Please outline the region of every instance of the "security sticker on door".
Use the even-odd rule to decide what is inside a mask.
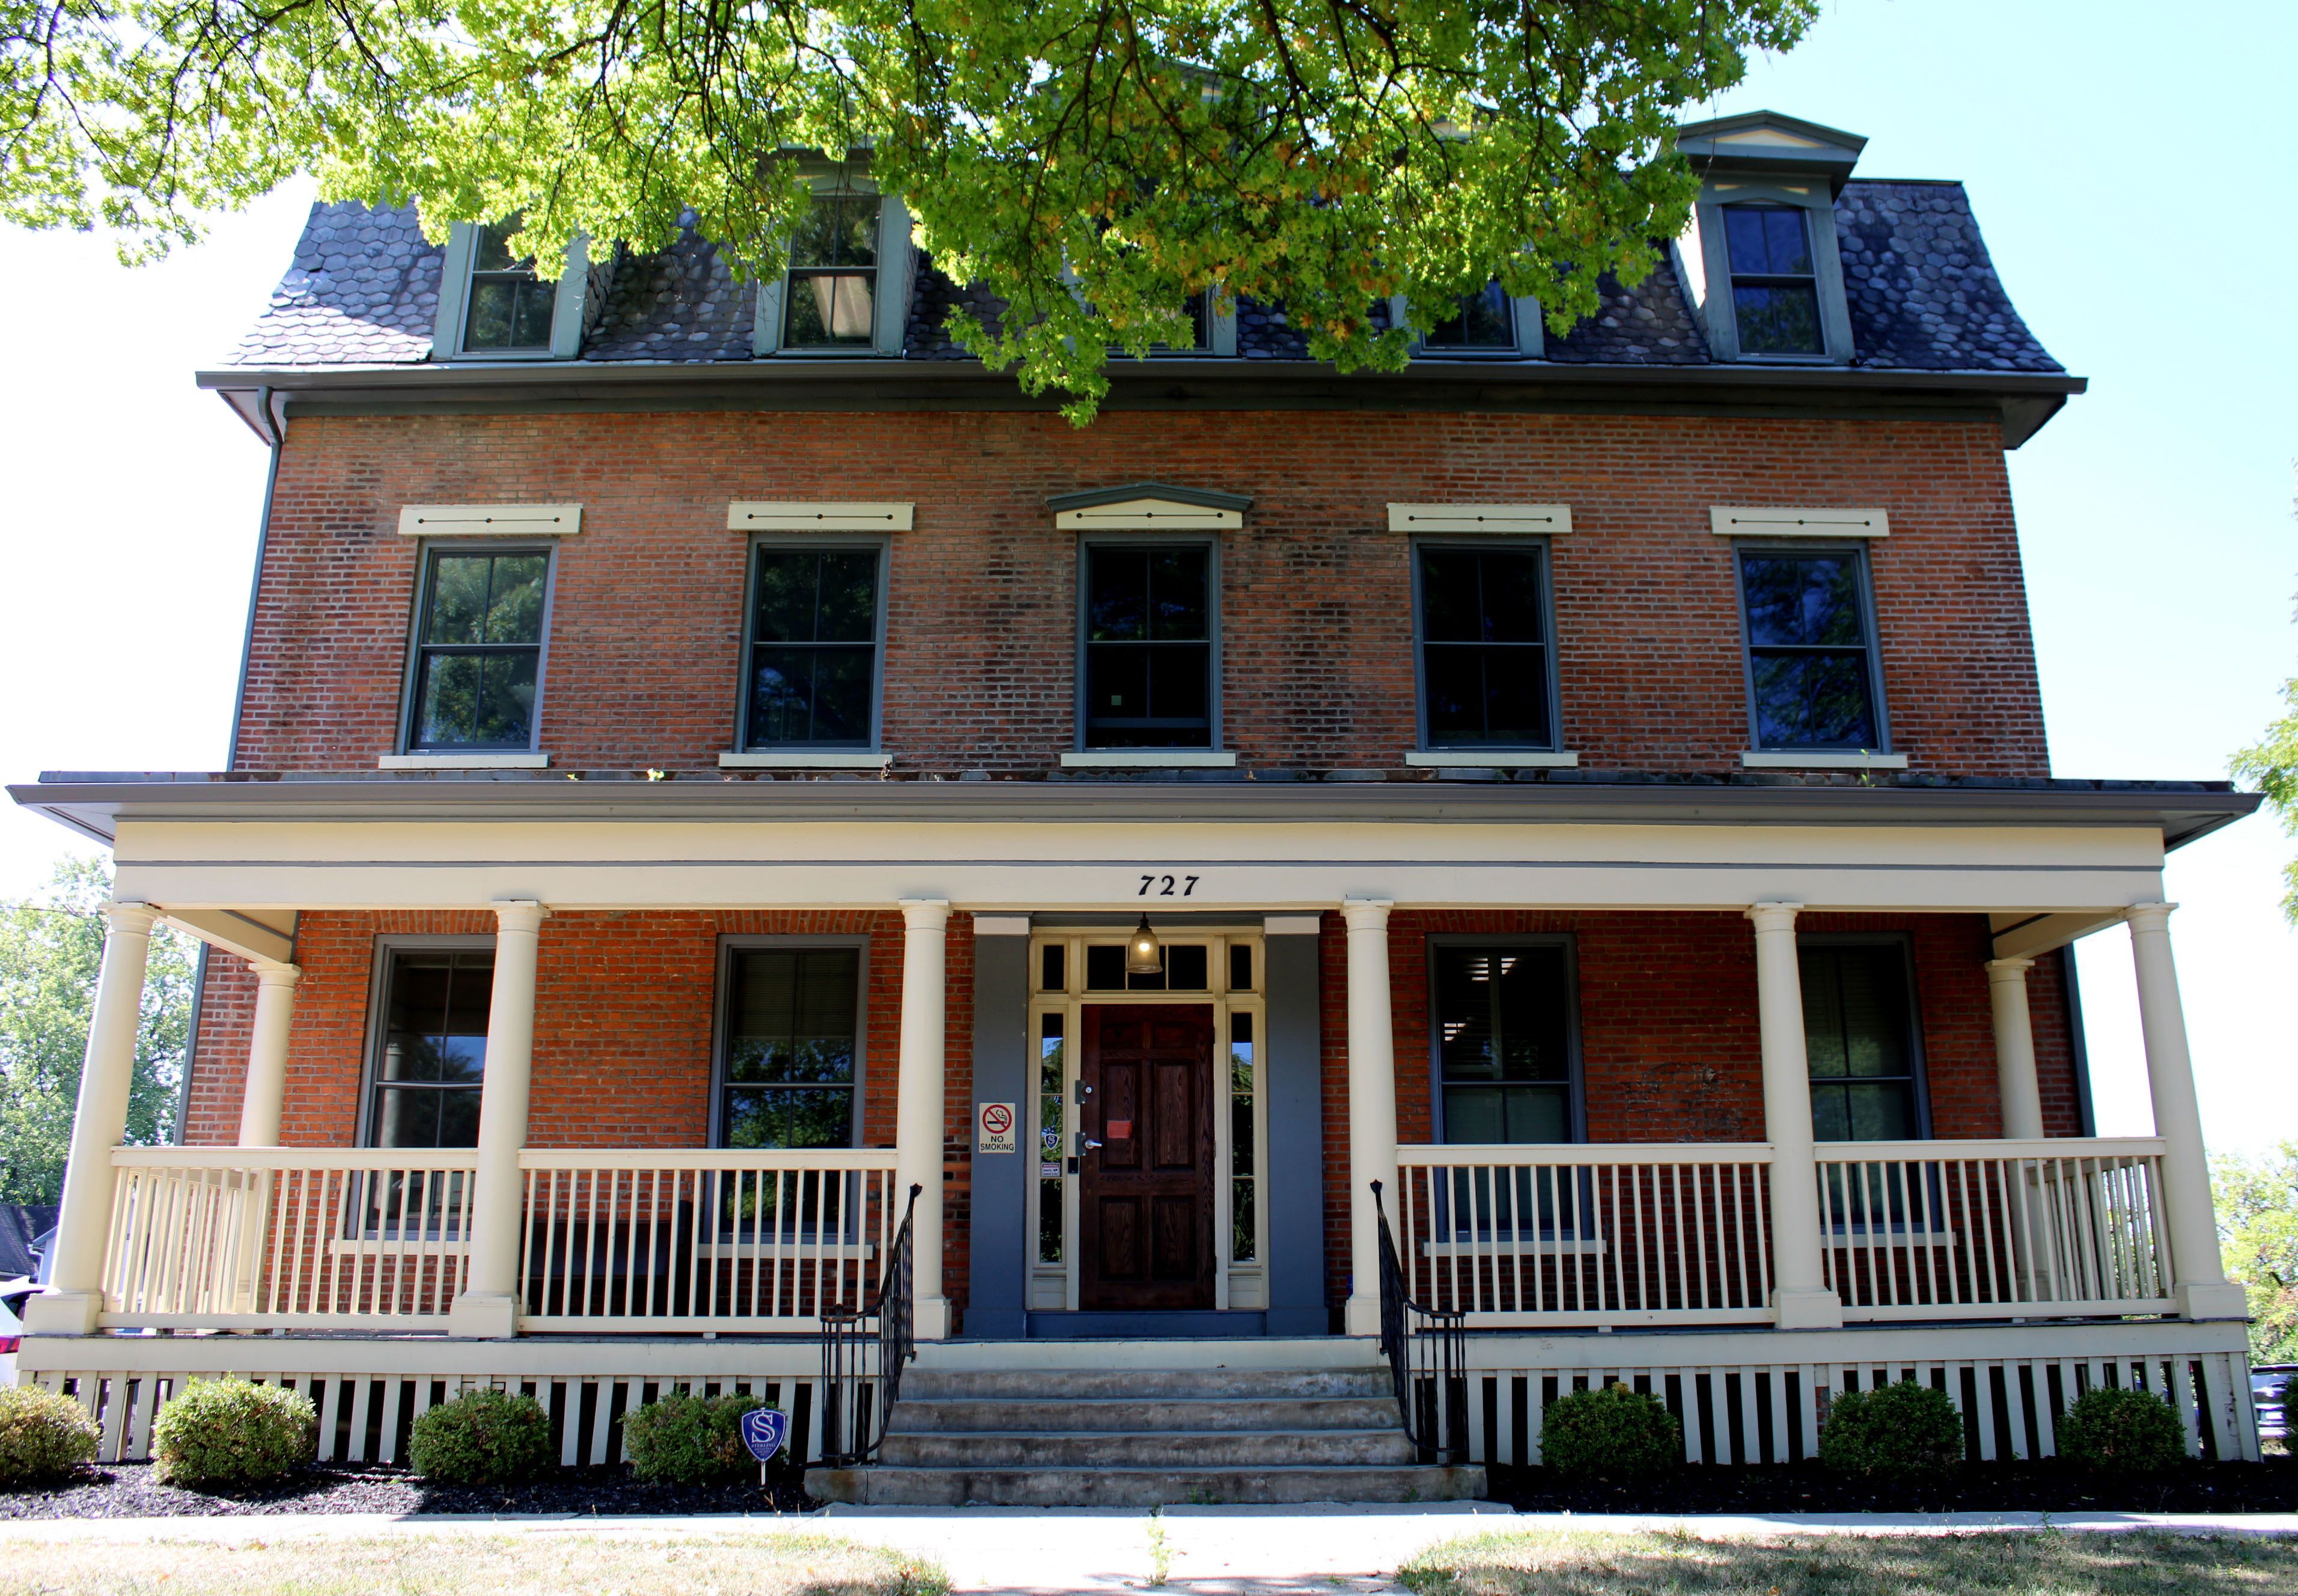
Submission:
[[[1018,1151],[1016,1104],[1009,1103],[981,1103],[977,1109],[978,1152],[984,1154],[1013,1153]]]

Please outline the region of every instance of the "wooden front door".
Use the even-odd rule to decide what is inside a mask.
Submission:
[[[1213,1018],[1210,1005],[1111,1005],[1087,1006],[1080,1080],[1088,1087],[1081,1116],[1086,1137],[1102,1143],[1081,1159],[1079,1305],[1084,1310],[1209,1310],[1214,1307],[1215,1144],[1211,1110]]]

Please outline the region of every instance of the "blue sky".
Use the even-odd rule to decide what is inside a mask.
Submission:
[[[1759,63],[1715,112],[1768,107],[1868,136],[1861,176],[1962,178],[2013,298],[2047,348],[2094,386],[2010,459],[2056,771],[2062,775],[2211,777],[2277,713],[2278,683],[2298,669],[2293,457],[2298,454],[2298,319],[2286,281],[2298,245],[2286,158],[2287,72],[2298,54],[2298,6],[2219,4],[2168,15],[2157,5],[1954,0],[1840,0],[1794,54]],[[9,492],[0,544],[0,778],[23,781],[43,768],[216,768],[223,760],[263,480],[263,449],[190,375],[223,354],[252,320],[287,261],[310,194],[302,186],[219,222],[210,242],[153,269],[120,269],[100,239],[7,233],[0,263],[15,379],[0,395]],[[2261,817],[2180,852],[2170,868],[2173,924],[2209,1136],[2217,1148],[2254,1148],[2298,1133],[2291,980],[2298,939],[2279,918],[2277,872],[2293,846]],[[2111,930],[2081,944],[2079,957],[2103,1131],[2135,1133],[2148,1128],[2127,938]],[[0,813],[0,896],[34,887],[73,839],[12,807]]]

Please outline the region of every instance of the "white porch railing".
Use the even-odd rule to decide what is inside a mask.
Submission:
[[[122,1147],[111,1154],[117,1174],[100,1323],[115,1327],[444,1328],[449,1306],[466,1281],[475,1154],[468,1151]]]
[[[872,1293],[901,1213],[894,1198],[896,1154],[891,1149],[782,1151],[567,1149],[524,1152],[525,1208],[521,1265],[522,1327],[544,1332],[811,1331],[824,1309],[863,1306]]]
[[[2145,1314],[2173,1312],[2173,1269],[2162,1211],[2160,1139],[2116,1139],[1822,1144],[1817,1164],[1825,1278],[1843,1300],[1846,1320]]]
[[[1772,1318],[1767,1145],[1572,1145],[1400,1146],[1398,1244],[1411,1297],[1432,1309],[1469,1312],[1471,1328],[1759,1322]]]

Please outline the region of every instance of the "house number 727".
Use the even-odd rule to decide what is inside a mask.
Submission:
[[[1172,874],[1145,874],[1140,877],[1141,884],[1137,897],[1153,895],[1162,897],[1190,897],[1201,878],[1195,875],[1177,876]]]

